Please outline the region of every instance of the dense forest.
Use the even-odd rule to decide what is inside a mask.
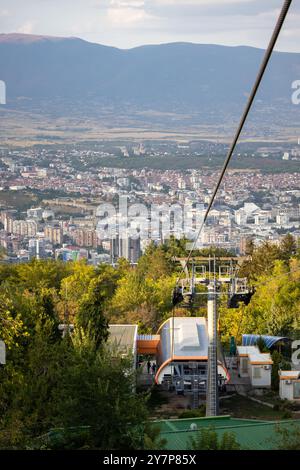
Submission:
[[[166,244],[158,247],[151,244],[134,268],[125,260],[120,260],[118,266],[100,265],[95,268],[83,262],[65,262],[50,260],[38,260],[16,265],[0,264],[0,338],[7,345],[7,364],[0,369],[0,449],[80,448],[85,449],[152,449],[160,445],[158,432],[146,424],[149,417],[148,393],[133,393],[136,377],[130,366],[130,359],[111,354],[107,341],[109,323],[137,323],[141,332],[155,332],[162,321],[172,315],[206,315],[205,305],[189,309],[178,307],[173,312],[172,293],[179,270],[173,257],[185,255],[185,242],[172,239]],[[249,306],[240,305],[238,309],[228,309],[225,295],[220,300],[219,330],[223,346],[228,344],[232,335],[239,344],[243,333],[282,335],[300,339],[300,250],[292,236],[286,235],[280,245],[265,243],[256,248],[250,240],[247,247],[248,258],[240,268],[240,276],[245,276],[255,291]],[[62,335],[58,324],[74,324],[74,333]],[[212,249],[201,254],[225,255],[222,250]]]

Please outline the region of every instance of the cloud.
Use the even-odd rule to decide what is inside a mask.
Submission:
[[[112,8],[107,11],[107,16],[108,20],[114,25],[126,25],[136,23],[140,23],[151,16],[147,15],[145,11],[141,10],[142,11],[132,8]]]
[[[167,17],[168,15],[181,17],[196,16],[200,18],[204,16],[209,16],[212,22],[214,17],[222,16],[226,17],[229,16],[233,17],[242,15],[243,16],[250,16],[259,14],[267,11],[271,11],[283,4],[281,0],[271,0],[263,3],[261,0],[146,0],[146,8],[157,12],[158,16],[162,16]]]
[[[145,7],[145,0],[110,0],[109,6],[107,10],[107,18],[110,23],[115,26],[123,26],[128,27],[128,25],[136,24],[140,24],[145,21],[151,18],[151,15],[146,12]]]
[[[18,33],[27,34],[33,34],[34,30],[34,23],[30,21],[27,21],[27,22],[23,24],[18,28],[16,32]]]
[[[0,17],[4,18],[9,16],[10,14],[8,9],[3,9],[1,10],[0,11]]]
[[[187,1],[179,0],[152,0],[154,4],[155,3],[159,5],[186,5],[188,4],[200,6],[204,5],[217,4],[222,5],[236,3],[250,3],[255,1],[257,0],[185,0]]]
[[[111,0],[110,3],[110,7],[125,8],[139,8],[144,7],[145,3],[145,1],[143,0]]]
[[[0,0],[0,30],[5,33],[18,31],[32,34],[62,36],[77,36],[92,41],[124,48],[132,47],[144,44],[179,41],[206,42],[233,45],[248,45],[265,47],[269,39],[279,12],[284,0],[106,0],[25,0]],[[278,45],[281,50],[300,50],[300,32],[299,25],[300,1],[293,3]]]

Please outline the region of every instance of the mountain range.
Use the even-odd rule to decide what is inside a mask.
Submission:
[[[263,50],[250,47],[229,47],[217,45],[184,43],[175,43],[143,46],[124,50],[92,43],[76,38],[62,38],[14,34],[0,34],[0,79],[6,82],[8,103],[21,97],[33,100],[61,98],[80,101],[95,100],[110,104],[131,104],[139,107],[171,111],[175,109],[196,110],[203,106],[207,109],[221,106],[230,109],[233,104],[238,105],[244,101],[251,88],[263,55]],[[291,101],[291,83],[300,77],[300,54],[294,53],[275,52],[261,88],[258,99],[268,104],[276,103],[287,104]]]

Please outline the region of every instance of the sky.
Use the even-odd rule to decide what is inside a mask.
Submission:
[[[265,48],[284,0],[0,0],[0,33],[20,33],[59,36],[76,36],[92,42],[123,48],[129,48],[145,44],[153,44],[182,41],[187,42],[233,45],[247,45]],[[277,50],[300,52],[300,0],[294,0],[284,29],[277,45]]]

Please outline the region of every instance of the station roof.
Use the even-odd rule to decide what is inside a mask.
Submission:
[[[207,358],[208,350],[207,325],[205,317],[175,317],[173,318],[169,318],[166,322],[162,324],[158,332],[161,337],[162,358],[164,361],[172,357],[189,360],[190,359]],[[174,339],[174,346],[172,349],[172,343]]]
[[[160,344],[158,358],[158,363],[159,367],[155,377],[156,383],[160,383],[170,363],[174,361],[188,362],[201,361],[206,362],[208,358],[208,340],[207,321],[205,317],[171,317],[164,322],[159,328],[158,333],[160,336]],[[228,372],[223,364],[223,359],[218,357],[219,364],[221,373],[229,378]]]
[[[198,432],[203,428],[212,427],[217,432],[218,436],[222,436],[225,432],[231,432],[235,434],[236,438],[242,449],[253,450],[269,450],[276,449],[278,442],[278,436],[277,431],[279,423],[281,428],[286,429],[292,429],[296,426],[300,427],[300,420],[270,421],[251,420],[232,418],[229,416],[218,416],[220,417],[179,419],[157,421],[153,423],[158,425],[161,431],[161,437],[166,440],[166,450],[190,450],[190,439],[196,437]],[[191,425],[197,426],[197,430],[191,430]]]
[[[256,346],[237,346],[237,351],[239,356],[248,356],[249,360],[251,364],[273,364],[273,362],[270,353],[262,353],[260,352],[258,347]]]
[[[239,355],[247,355],[254,354],[257,350],[258,348],[255,346],[237,346],[237,351]]]
[[[279,373],[280,377],[281,380],[285,379],[287,380],[292,379],[296,380],[300,378],[300,371],[296,370],[292,370],[288,371],[281,370]]]

